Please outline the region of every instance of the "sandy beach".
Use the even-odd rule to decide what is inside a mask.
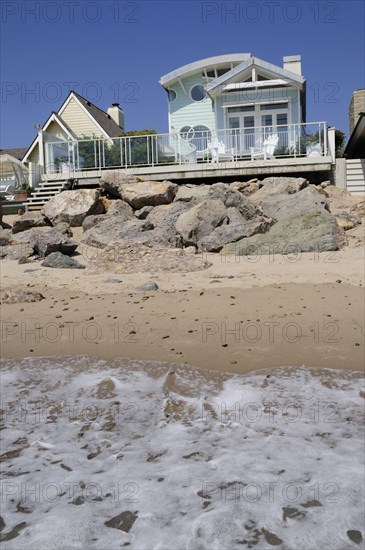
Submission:
[[[42,267],[40,261],[23,264],[10,260],[1,262],[1,293],[14,285],[40,292],[45,299],[34,303],[2,304],[2,357],[9,358],[44,356],[91,355],[108,359],[119,357],[177,362],[220,371],[243,373],[262,368],[282,366],[303,366],[362,370],[364,363],[364,269],[363,225],[348,232],[349,246],[337,252],[303,253],[298,256],[231,257],[209,254],[204,256],[212,265],[207,269],[191,273],[96,273],[90,268],[83,270],[53,269]],[[160,289],[153,292],[140,292],[133,289],[147,281],[155,281]],[[89,262],[90,251],[83,247],[79,258],[86,266]],[[80,239],[82,228],[74,228],[74,238]]]

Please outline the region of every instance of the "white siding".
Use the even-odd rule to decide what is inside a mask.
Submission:
[[[215,131],[215,115],[211,99],[207,96],[202,102],[194,102],[190,96],[190,91],[193,86],[197,84],[205,85],[205,78],[199,73],[183,80],[182,82],[186,91],[186,95],[178,82],[172,86],[177,95],[176,99],[171,103],[169,103],[170,121],[170,132],[179,132],[182,127],[187,126],[206,125],[211,131]]]

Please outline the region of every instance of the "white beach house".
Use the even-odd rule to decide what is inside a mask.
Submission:
[[[208,58],[185,65],[161,77],[160,83],[168,93],[168,115],[169,133],[177,133],[192,143],[197,149],[198,158],[209,148],[209,144],[215,139],[224,144],[226,149],[233,149],[238,156],[249,155],[252,148],[260,148],[268,136],[278,136],[274,147],[283,153],[295,145],[300,129],[298,124],[306,122],[305,99],[306,83],[301,70],[301,55],[284,56],[282,68],[258,58],[249,53],[222,55]]]

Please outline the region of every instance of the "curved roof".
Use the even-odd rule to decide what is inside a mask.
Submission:
[[[243,62],[250,58],[251,54],[249,53],[239,53],[235,54],[226,54],[207,58],[185,65],[161,77],[159,82],[164,88],[174,81],[180,78],[188,76],[199,70],[206,69],[210,67],[214,67],[217,65],[228,64],[233,63],[238,64]]]

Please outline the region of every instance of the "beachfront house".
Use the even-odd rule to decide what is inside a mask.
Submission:
[[[52,112],[44,124],[39,126],[37,135],[23,157],[23,162],[29,170],[30,185],[36,187],[44,173],[62,173],[66,178],[76,170],[82,169],[87,147],[83,146],[83,139],[105,140],[111,143],[113,138],[118,138],[123,135],[124,127],[124,114],[118,103],[113,103],[111,107],[105,112],[76,92],[71,91],[57,112]]]
[[[168,125],[170,134],[176,133],[191,143],[196,149],[196,156],[201,158],[212,150],[212,144],[220,145],[221,152],[231,152],[235,157],[254,156],[264,152],[264,146],[270,139],[273,146],[273,152],[284,154],[294,149],[298,143],[298,136],[303,135],[303,128],[297,125],[306,123],[306,82],[301,69],[301,55],[284,56],[282,68],[258,58],[249,53],[221,55],[204,59],[183,66],[161,77],[160,83],[167,92],[168,100]]]

